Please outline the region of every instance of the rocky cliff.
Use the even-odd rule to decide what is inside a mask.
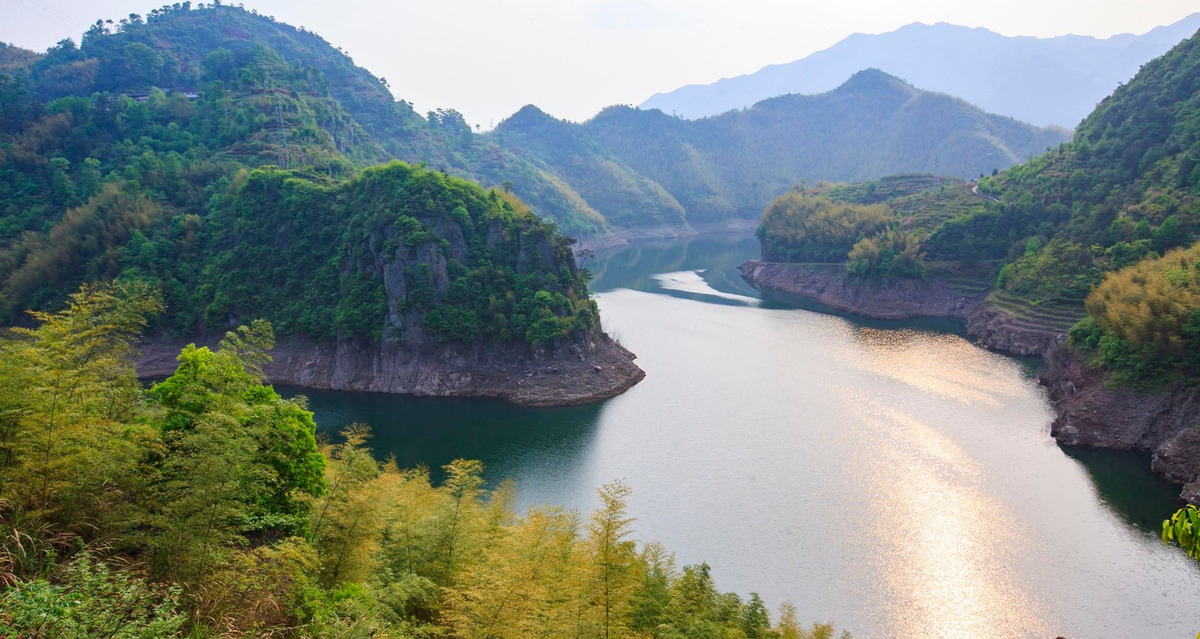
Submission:
[[[421,347],[406,346],[393,341],[376,344],[362,340],[324,340],[301,336],[282,338],[272,353],[274,360],[264,368],[268,381],[319,389],[363,391],[434,396],[472,396],[495,397],[530,406],[557,406],[587,403],[619,395],[646,376],[634,362],[635,356],[599,330],[587,339],[555,347],[531,349],[513,345],[494,347],[454,344],[428,344]],[[144,342],[137,372],[144,378],[161,378],[174,373],[178,352],[188,342],[174,339],[157,339]]]
[[[1153,393],[1143,393],[1113,386],[1104,371],[1091,368],[1074,352],[1064,346],[1051,350],[1039,381],[1047,388],[1058,416],[1051,425],[1051,435],[1061,444],[1153,452],[1152,470],[1172,482],[1183,485],[1181,497],[1191,503],[1200,503],[1200,389],[1180,383]]]
[[[215,342],[227,329],[257,318],[270,319],[281,336],[267,372],[269,380],[316,388],[438,395],[484,395],[535,405],[573,404],[614,396],[645,377],[631,354],[602,333],[598,309],[575,262],[568,239],[509,194],[480,187],[428,169],[396,163],[364,170],[357,178],[329,186],[289,172],[255,171],[213,223],[212,258],[203,287],[215,301],[198,309],[198,328],[179,332],[201,343]],[[178,349],[188,341],[165,339],[146,343],[139,372],[148,377],[170,374]]]
[[[968,334],[978,337],[989,348],[1017,355],[1041,355],[1066,339],[1065,331],[1051,329],[1007,314],[991,306],[987,300],[991,288],[935,276],[927,281],[885,279],[879,282],[862,284],[850,282],[839,269],[822,270],[804,265],[751,260],[740,265],[741,277],[761,291],[774,291],[807,298],[843,312],[879,319],[899,319],[917,317],[953,317],[965,319]]]

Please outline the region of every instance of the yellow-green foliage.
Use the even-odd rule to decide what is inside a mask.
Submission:
[[[303,400],[283,400],[260,380],[273,332],[260,320],[228,335],[217,349],[186,347],[175,375],[146,392],[132,375],[133,340],[162,302],[144,285],[120,284],[80,290],[64,312],[35,315],[39,328],[15,330],[0,348],[0,635],[43,637],[335,637],[492,639],[530,637],[593,639],[621,637],[827,637],[825,626],[803,631],[788,608],[775,629],[760,597],[718,592],[707,564],[676,569],[673,557],[659,545],[637,546],[626,504],[631,489],[618,481],[599,489],[602,507],[584,522],[575,512],[549,507],[515,512],[515,487],[506,481],[488,491],[478,461],[457,460],[444,467],[446,480],[434,486],[427,469],[400,470],[392,459],[380,464],[366,445],[369,432],[359,425],[342,432],[341,443],[318,448]]]
[[[860,205],[834,201],[825,197],[808,195],[800,191],[794,190],[776,199],[765,210],[758,232],[760,239],[763,243],[764,259],[772,261],[841,262],[858,240],[877,234],[895,222],[895,217],[884,204]]]
[[[1193,311],[1200,305],[1200,243],[1187,249],[1176,249],[1159,258],[1148,259],[1108,276],[1087,298],[1086,305],[1089,315],[1102,330],[1126,342],[1134,352],[1150,347],[1157,356],[1180,357],[1186,353],[1186,343],[1183,329]]]
[[[853,277],[860,279],[875,279],[887,276],[893,277],[922,279],[925,275],[924,253],[920,251],[920,241],[911,233],[889,229],[878,235],[860,240],[853,247],[847,256],[847,272]]]

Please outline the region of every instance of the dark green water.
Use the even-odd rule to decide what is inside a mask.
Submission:
[[[395,454],[402,464],[438,466],[458,457],[484,460],[489,480],[515,479],[522,504],[558,503],[586,510],[595,505],[594,486],[622,477],[635,489],[630,505],[640,539],[663,541],[685,563],[709,562],[722,589],[760,592],[771,605],[791,599],[805,620],[835,620],[859,637],[1185,637],[1200,631],[1200,612],[1187,603],[1200,586],[1200,572],[1193,561],[1157,540],[1157,523],[1174,509],[1174,489],[1150,476],[1146,458],[1103,451],[1061,450],[1049,436],[1050,408],[1035,379],[1036,364],[989,352],[961,335],[961,325],[943,320],[901,323],[856,321],[775,300],[765,302],[737,276],[736,265],[758,253],[754,238],[743,236],[712,236],[642,244],[605,253],[590,266],[606,329],[637,354],[648,378],[620,397],[586,407],[532,410],[489,400],[433,399],[348,393],[308,392],[320,428],[331,432],[353,421],[371,424],[378,456]]]

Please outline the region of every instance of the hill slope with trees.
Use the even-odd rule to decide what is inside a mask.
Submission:
[[[1041,129],[993,115],[949,96],[921,91],[876,69],[858,73],[834,91],[817,96],[789,95],[767,100],[745,110],[696,121],[680,120],[656,110],[643,111],[626,107],[610,107],[580,126],[561,122],[553,128],[542,126],[524,111],[501,123],[492,135],[524,157],[533,158],[580,191],[588,187],[573,164],[618,162],[641,178],[625,179],[628,184],[653,183],[683,207],[688,223],[702,225],[757,217],[768,203],[800,180],[860,181],[903,172],[924,172],[968,178],[1010,166],[1065,140],[1067,133],[1056,129]],[[621,180],[612,177],[603,188],[614,194]],[[642,204],[649,211],[663,208],[656,200]]]
[[[142,280],[161,290],[168,305],[150,329],[176,340],[203,339],[254,318],[271,319],[288,345],[307,339],[292,355],[313,364],[310,370],[271,370],[278,379],[324,387],[434,394],[488,394],[533,403],[566,403],[612,395],[641,378],[631,356],[600,332],[597,312],[564,235],[505,188],[486,189],[429,166],[399,163],[368,168],[407,148],[450,154],[442,127],[454,114],[422,118],[391,98],[385,87],[316,37],[237,8],[215,5],[200,10],[181,5],[90,30],[79,49],[66,40],[43,56],[19,56],[16,75],[1,75],[0,192],[0,323],[23,322],[23,309],[54,310],[83,282]],[[571,384],[562,376],[519,390],[502,384],[519,362],[537,369],[556,362],[606,371]],[[470,144],[487,145],[467,130]]]
[[[0,72],[22,80],[32,100],[45,103],[67,96],[89,97],[96,92],[145,96],[153,87],[188,94],[207,94],[214,82],[239,97],[248,93],[271,98],[285,88],[306,99],[324,97],[339,105],[344,117],[316,117],[311,127],[326,133],[343,150],[365,146],[374,148],[363,160],[399,159],[413,163],[426,162],[430,167],[490,185],[506,185],[516,191],[542,215],[559,223],[566,232],[595,234],[605,231],[604,220],[566,185],[475,134],[456,110],[440,109],[421,117],[407,102],[395,99],[386,81],[355,65],[352,59],[313,32],[283,24],[270,17],[220,3],[194,6],[188,2],[111,22],[99,21],[85,34],[79,46],[66,39],[40,56],[11,47],[0,48]],[[241,123],[271,129],[292,129],[287,104],[282,107],[283,124],[273,105],[262,114]],[[22,118],[29,107],[17,105],[5,110],[4,121]],[[283,70],[304,74],[304,78],[280,78]],[[279,165],[286,168],[286,154],[277,156]]]

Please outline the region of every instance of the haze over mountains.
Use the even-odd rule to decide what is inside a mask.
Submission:
[[[691,122],[656,111],[611,106],[583,125],[560,121],[530,105],[499,125],[491,135],[507,151],[563,180],[611,223],[620,227],[724,223],[733,218],[756,219],[768,202],[802,180],[861,181],[901,172],[920,172],[971,178],[1016,164],[1070,138],[1067,130],[1037,128],[1010,118],[990,114],[964,101],[944,94],[922,91],[876,68],[858,72],[834,91],[815,96],[787,95],[760,102],[749,109]]]
[[[765,67],[754,73],[720,80],[709,85],[691,85],[653,96],[639,106],[691,119],[705,117],[749,106],[769,97],[792,93],[813,94],[834,89],[857,71],[873,67],[891,73],[922,89],[942,92],[959,97],[990,112],[1009,116],[1040,126],[1074,127],[1108,94],[1135,75],[1141,65],[1162,54],[1200,29],[1200,12],[1170,25],[1162,26],[1141,35],[1123,34],[1104,39],[1070,35],[1053,38],[1007,37],[982,28],[971,28],[942,23],[931,25],[916,23],[879,35],[855,34],[827,49],[792,62]]]

